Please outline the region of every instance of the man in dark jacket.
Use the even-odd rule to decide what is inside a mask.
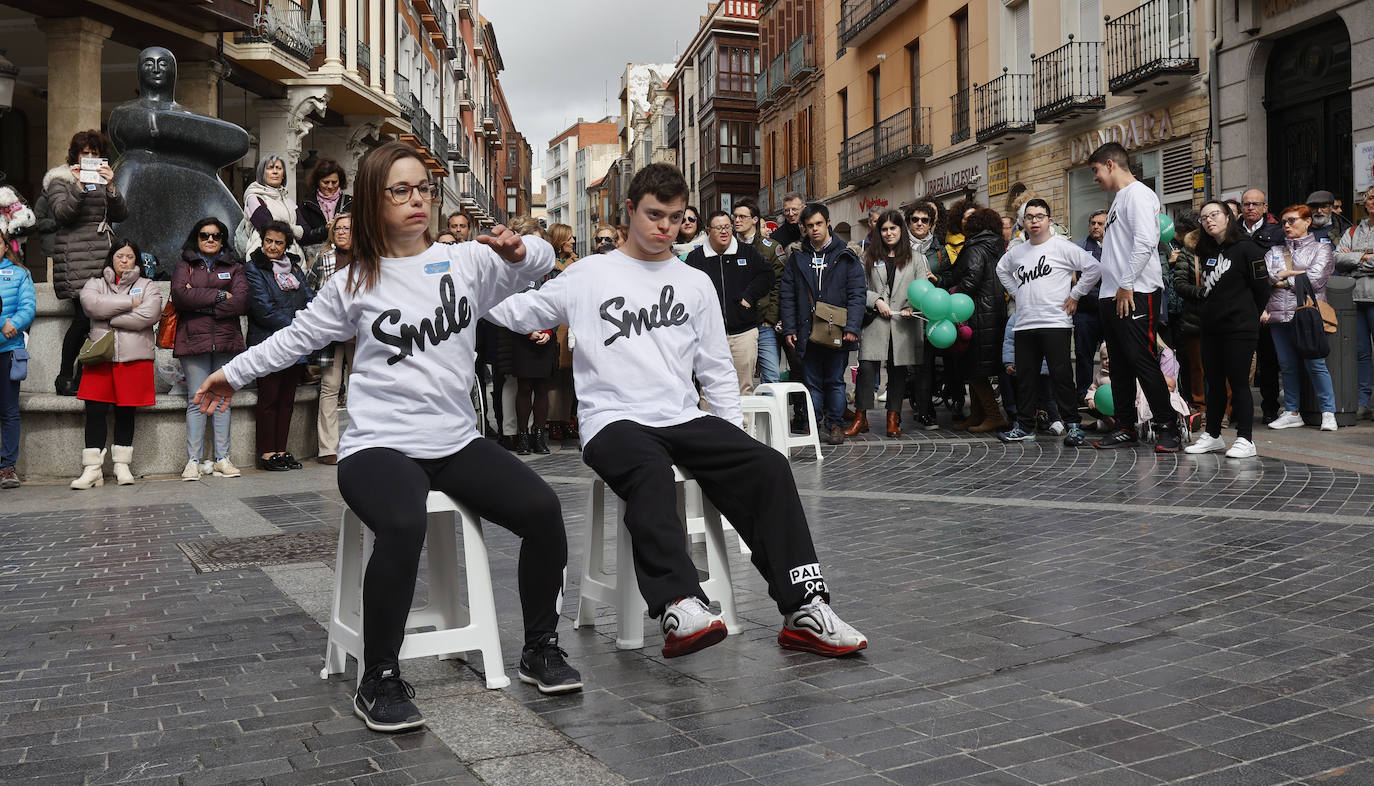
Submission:
[[[1335,198],[1331,191],[1320,190],[1309,195],[1306,202],[1312,213],[1311,232],[1318,240],[1336,244],[1341,234],[1348,232],[1353,224],[1341,214],[1334,212]]]
[[[857,348],[866,301],[867,286],[862,263],[844,241],[830,234],[828,210],[823,204],[813,203],[801,210],[801,222],[807,237],[789,256],[785,263],[781,288],[781,315],[785,342],[801,356],[803,376],[829,444],[836,445],[844,443],[843,416],[846,401],[844,375],[849,352]],[[812,327],[812,317],[817,301],[845,308],[845,321],[840,347],[830,347],[808,342]]]
[[[1267,211],[1268,206],[1266,193],[1259,189],[1249,189],[1242,194],[1240,230],[1243,236],[1251,238],[1265,250],[1282,245],[1286,239],[1283,229],[1275,217]],[[1260,391],[1263,422],[1272,422],[1279,415],[1279,366],[1269,324],[1260,324],[1256,355],[1255,383]]]
[[[1256,241],[1262,248],[1266,249],[1282,244],[1285,238],[1282,227],[1272,214],[1267,212],[1268,205],[1265,193],[1258,189],[1249,189],[1243,193],[1241,203],[1241,217],[1240,228],[1243,235]]]
[[[723,211],[714,211],[707,219],[708,242],[692,250],[685,261],[687,265],[703,272],[711,279],[721,304],[732,361],[739,380],[740,395],[750,395],[753,390],[753,378],[759,354],[759,301],[771,291],[774,275],[771,266],[749,245],[743,244],[734,237],[733,219]]]
[[[771,237],[778,245],[778,249],[784,249],[802,239],[804,233],[799,223],[805,200],[803,195],[797,192],[789,192],[783,198],[782,216],[783,220],[782,225],[772,233]]]
[[[773,283],[770,291],[755,304],[760,320],[758,331],[758,358],[757,365],[762,383],[774,383],[779,381],[780,356],[777,335],[777,326],[780,320],[778,303],[783,261],[780,246],[774,241],[764,236],[760,228],[760,214],[757,206],[752,200],[744,199],[735,203],[732,212],[735,236],[741,244],[752,246],[762,259],[769,264],[773,272]]]

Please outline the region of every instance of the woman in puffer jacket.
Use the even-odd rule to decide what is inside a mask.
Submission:
[[[74,490],[103,485],[102,467],[105,453],[106,425],[111,407],[114,411],[113,469],[119,485],[132,484],[135,480],[130,470],[135,423],[135,408],[155,404],[153,360],[155,347],[154,325],[159,321],[164,298],[154,282],[141,276],[140,249],[132,240],[118,239],[111,246],[101,275],[88,280],[80,294],[82,306],[91,319],[90,340],[96,342],[110,332],[114,333],[112,357],[107,361],[86,365],[77,396],[86,403],[85,446],[81,458],[84,472],[70,484]]]
[[[1204,307],[1203,275],[1200,261],[1196,255],[1197,246],[1204,238],[1201,229],[1194,229],[1181,236],[1182,247],[1172,250],[1169,265],[1169,274],[1172,279],[1174,293],[1181,306],[1178,317],[1174,321],[1174,345],[1183,367],[1183,379],[1188,380],[1182,387],[1184,397],[1194,408],[1205,405],[1205,398],[1201,357],[1201,329]]]
[[[11,371],[17,352],[25,350],[23,333],[32,325],[36,314],[35,288],[28,270],[18,264],[7,234],[0,227],[0,489],[16,488],[21,484],[15,468],[17,461],[20,435],[19,380],[11,379]]]
[[[951,291],[969,295],[975,302],[975,311],[967,323],[974,333],[962,359],[963,375],[969,385],[971,406],[969,419],[953,425],[954,429],[980,433],[1007,429],[1008,425],[988,379],[1001,372],[1000,362],[1006,316],[1006,296],[995,270],[1004,250],[1001,215],[991,208],[971,206],[972,210],[962,222],[964,241],[952,268],[938,277],[938,285]]]
[[[239,319],[248,309],[248,283],[243,266],[230,248],[227,227],[216,217],[205,217],[194,225],[183,246],[182,257],[173,270],[170,297],[178,316],[173,355],[180,360],[188,390],[194,392],[207,377],[246,348]],[[230,413],[226,411],[207,416],[188,398],[186,418],[188,459],[181,476],[186,481],[198,480],[203,473],[232,478],[242,474],[230,461]],[[201,465],[207,418],[213,418],[214,463],[207,466]]]
[[[106,158],[109,150],[109,140],[97,129],[76,133],[71,139],[65,165],[52,168],[43,178],[43,192],[56,225],[53,254],[53,283],[56,297],[73,303],[74,317],[64,337],[58,375],[54,381],[57,394],[69,396],[76,395],[82,369],[75,365],[75,359],[91,328],[79,296],[87,281],[100,275],[105,266],[111,240],[111,225],[127,218],[128,213],[124,198],[113,183],[114,174],[108,165],[100,168],[97,173],[105,180],[104,184],[80,183],[80,162],[81,158]]]
[[[260,248],[252,253],[246,269],[249,293],[247,345],[251,347],[263,342],[274,333],[288,326],[314,296],[297,256],[286,250],[291,242],[291,226],[274,221],[266,224],[260,232]],[[295,394],[305,368],[305,358],[300,358],[298,363],[258,378],[258,400],[255,408],[257,468],[269,471],[299,470],[304,466],[286,450]]]
[[[1286,239],[1283,245],[1268,249],[1265,260],[1273,290],[1260,321],[1270,325],[1283,383],[1285,411],[1268,426],[1277,429],[1300,427],[1304,423],[1298,412],[1301,387],[1299,364],[1304,365],[1321,407],[1321,431],[1336,431],[1335,402],[1332,381],[1324,358],[1298,358],[1291,324],[1298,304],[1292,278],[1305,272],[1314,298],[1325,302],[1327,281],[1334,271],[1334,253],[1330,242],[1321,242],[1309,232],[1312,214],[1307,205],[1295,205],[1284,209],[1281,220]]]

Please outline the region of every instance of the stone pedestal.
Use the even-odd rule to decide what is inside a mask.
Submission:
[[[103,44],[111,35],[113,28],[89,18],[37,19],[36,24],[47,37],[48,137],[46,167],[65,162],[71,137],[79,131],[101,128],[102,110],[102,78],[101,63]]]

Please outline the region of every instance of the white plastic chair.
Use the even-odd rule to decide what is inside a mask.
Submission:
[[[790,450],[795,447],[810,447],[814,449],[817,463],[823,461],[816,421],[816,414],[810,393],[802,383],[792,382],[762,383],[755,387],[755,396],[775,396],[783,402],[781,410],[783,417],[779,428],[783,433],[787,450],[783,453],[790,456]],[[800,394],[805,402],[806,413],[805,424],[806,431],[800,435],[791,435],[786,416],[789,397],[794,394]]]

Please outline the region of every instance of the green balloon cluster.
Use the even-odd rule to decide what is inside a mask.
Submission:
[[[951,294],[935,285],[926,278],[912,282],[907,291],[909,303],[927,318],[926,338],[933,346],[943,349],[952,346],[958,338],[958,330],[955,323],[965,321],[971,317],[974,311],[974,303],[971,297],[962,293]]]
[[[1160,230],[1160,239],[1161,243],[1168,243],[1172,242],[1175,236],[1175,226],[1172,218],[1165,214],[1160,214],[1158,218]]]

